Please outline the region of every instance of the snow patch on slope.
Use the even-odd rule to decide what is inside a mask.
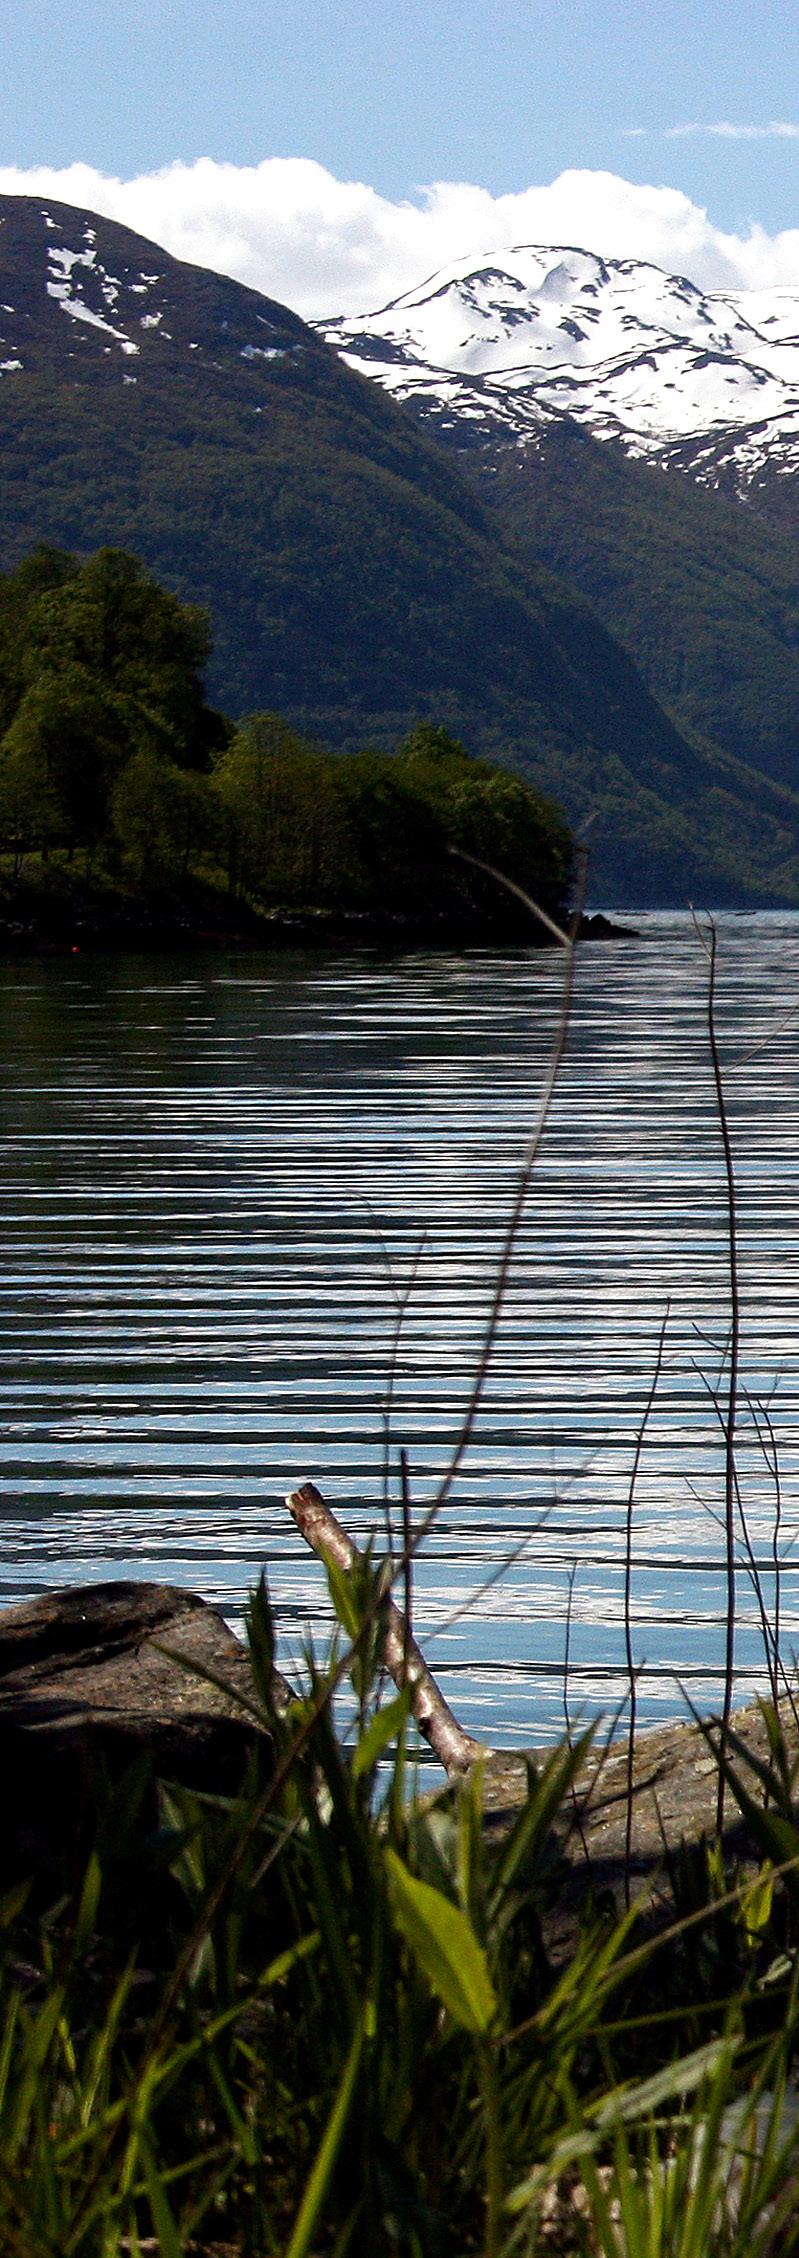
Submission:
[[[64,246],[50,246],[48,253],[48,264],[51,271],[46,286],[48,295],[57,301],[63,312],[104,332],[117,342],[124,354],[135,354],[140,349],[127,335],[86,303],[85,298],[79,294],[75,279],[76,269],[94,270],[96,254],[93,247],[75,252]],[[120,285],[107,277],[101,276],[101,293],[106,304],[114,304]]]

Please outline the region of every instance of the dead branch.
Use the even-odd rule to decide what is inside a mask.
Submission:
[[[399,1688],[406,1684],[410,1691],[410,1708],[419,1728],[448,1774],[467,1770],[485,1751],[483,1745],[462,1729],[435,1683],[400,1608],[387,1596],[383,1603],[385,1627],[385,1663]],[[358,1557],[357,1548],[323,1500],[316,1486],[309,1482],[285,1498],[299,1532],[318,1557],[330,1559],[347,1573]]]

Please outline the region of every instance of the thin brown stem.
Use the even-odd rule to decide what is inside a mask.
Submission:
[[[571,1652],[571,1635],[574,1588],[577,1572],[577,1561],[572,1561],[568,1577],[564,1643],[563,1676],[563,1706],[566,1741],[570,1752],[573,1748],[573,1735],[570,1711],[569,1679]]]
[[[760,1398],[753,1413],[761,1449],[774,1484],[775,1506],[772,1534],[772,1555],[774,1566],[773,1638],[777,1666],[779,1670],[781,1646],[781,1581],[782,1559],[780,1549],[782,1521],[782,1487],[778,1447],[768,1404]],[[766,1432],[767,1442],[763,1438],[762,1428]]]
[[[571,1651],[571,1634],[574,1588],[577,1572],[577,1563],[572,1561],[568,1579],[567,1602],[564,1643],[563,1682],[563,1704],[566,1740],[569,1751],[573,1752],[574,1743],[570,1710],[569,1680]],[[592,1864],[582,1816],[576,1782],[572,1777],[570,1789],[570,1798],[574,1819],[587,1865]]]
[[[629,1909],[635,1742],[637,1718],[637,1680],[632,1641],[632,1586],[634,1505],[637,1482],[646,1434],[662,1372],[666,1335],[670,1313],[670,1301],[667,1301],[659,1335],[655,1364],[644,1408],[637,1433],[627,1501],[625,1536],[624,1611],[625,1646],[629,1689],[629,1730],[627,1756],[625,1848],[625,1903]]]
[[[587,853],[581,849],[577,900],[567,936],[555,929],[564,948],[566,964],[557,1027],[550,1053],[535,1122],[519,1169],[509,1220],[500,1254],[479,1357],[471,1389],[451,1457],[432,1502],[417,1533],[416,1543],[422,1542],[436,1520],[453,1487],[470,1443],[487,1379],[530,1188],[567,1047],[572,1008],[575,974],[576,940],[580,922],[587,872]],[[511,891],[523,900],[534,916],[542,916],[537,904],[513,883],[507,882]]]
[[[362,1201],[370,1218],[370,1224],[380,1249],[391,1294],[395,1307],[395,1318],[392,1328],[386,1389],[381,1405],[381,1420],[383,1435],[383,1498],[387,1551],[393,1553],[390,1504],[391,1427],[399,1349],[405,1319],[426,1243],[427,1233],[423,1230],[413,1256],[405,1285],[398,1285],[391,1254],[369,1198]]]
[[[412,1642],[413,1568],[413,1544],[408,1451],[403,1447],[400,1451],[400,1482],[403,1537],[403,1610],[404,1632],[404,1679],[407,1683],[410,1651]]]
[[[535,1125],[521,1166],[488,1316],[477,1371],[453,1457],[431,1505],[412,1537],[410,1549],[414,1556],[433,1525],[451,1489],[468,1446],[483,1393],[529,1187],[567,1045],[575,974],[575,945],[584,899],[588,859],[586,849],[580,850],[576,905],[568,933],[556,932],[565,949],[566,968],[557,1027]],[[180,1955],[145,2046],[144,2060],[151,2059],[177,1999],[197,1945],[213,1920],[246,1855],[250,1842],[279,1796],[289,1774],[311,1740],[317,1721],[351,1665],[353,1654],[369,1634],[370,1615],[308,1709],[293,1746],[279,1759],[271,1778],[251,1804],[244,1825]],[[522,897],[534,916],[540,916],[539,908],[527,895]],[[402,1563],[394,1563],[394,1575],[401,1573]],[[474,1754],[481,1753],[480,1744],[474,1743]]]
[[[772,1664],[772,1632],[769,1624],[761,1577],[751,1540],[737,1469],[735,1475],[735,1497],[743,1537],[745,1558],[738,1563],[748,1576],[758,1605],[767,1671],[773,1698],[774,1682]],[[723,1440],[726,1435],[726,1411],[721,1401],[718,1388],[691,1359],[693,1368],[701,1379],[710,1400]],[[689,1483],[691,1493],[717,1526],[725,1531],[725,1513],[719,1513],[703,1499],[696,1485]]]
[[[730,1313],[730,1337],[724,1433],[724,1526],[726,1594],[725,1627],[724,1684],[721,1720],[721,1747],[715,1829],[720,1837],[723,1827],[725,1795],[725,1770],[724,1765],[732,1706],[734,1679],[736,1614],[736,1560],[735,1547],[736,1469],[735,1449],[739,1383],[740,1340],[740,1300],[738,1259],[736,1190],[732,1147],[716,1025],[717,930],[714,921],[709,919],[707,935],[703,934],[695,916],[693,923],[708,957],[707,1028],[723,1153],[726,1194]]]

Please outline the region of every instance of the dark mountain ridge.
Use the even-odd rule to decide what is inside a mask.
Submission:
[[[0,447],[4,494],[1,560],[7,568],[41,540],[84,554],[104,544],[129,548],[181,596],[209,607],[216,636],[209,691],[229,712],[274,709],[334,746],[391,745],[420,716],[431,715],[480,753],[512,759],[578,822],[593,813],[594,891],[619,901],[682,900],[690,887],[715,900],[794,898],[799,870],[799,797],[683,730],[659,708],[631,660],[581,596],[530,559],[522,539],[412,416],[347,367],[298,317],[258,293],[190,267],[101,217],[35,198],[0,198]]]

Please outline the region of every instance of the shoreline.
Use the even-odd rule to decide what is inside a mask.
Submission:
[[[108,901],[55,894],[43,898],[38,896],[0,904],[0,958],[173,953],[300,949],[330,953],[366,949],[394,955],[420,949],[448,951],[518,947],[537,949],[557,946],[547,931],[519,912],[489,921],[449,917],[434,913],[426,917],[344,910],[294,909],[257,912],[245,906],[230,914],[223,899],[209,896],[199,902],[128,903],[118,898]],[[583,942],[636,938],[638,929],[602,912],[582,913],[576,937]]]

